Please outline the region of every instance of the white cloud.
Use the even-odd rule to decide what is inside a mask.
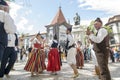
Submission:
[[[32,31],[34,26],[33,25],[29,25],[28,27],[28,31]]]
[[[25,26],[28,22],[28,20],[26,18],[22,17],[21,17],[20,21],[16,24],[18,28],[18,30],[25,30]]]
[[[31,33],[31,34],[35,32],[34,28],[33,30],[34,26],[35,25],[29,24],[29,20],[24,17],[21,17],[20,21],[15,25],[17,25],[17,29],[19,33]]]
[[[17,12],[23,7],[19,5],[12,2],[9,3],[10,9],[10,13],[11,17],[15,20],[18,15]]]
[[[87,25],[88,26],[92,20],[81,20],[80,24],[81,22],[81,25]],[[102,17],[101,19],[103,23],[104,26],[108,21],[108,17]],[[95,20],[94,18],[93,20]]]
[[[25,14],[26,15],[30,15],[28,14],[32,13],[32,9],[31,11],[30,9],[26,11]]]
[[[18,12],[23,9],[22,5],[17,4],[12,2],[9,3],[10,7],[10,14],[12,18],[13,18],[17,27],[18,32],[21,33],[31,33],[29,32],[34,33],[33,26],[32,24],[29,24],[29,20],[25,17],[24,16],[28,15],[33,12],[29,9],[26,9],[26,12],[24,9],[24,15],[19,14]]]
[[[107,11],[109,13],[116,14],[120,14],[120,9],[119,4],[120,6],[120,0],[78,0],[79,2],[79,6],[80,8],[84,8],[88,9],[95,10]]]
[[[90,24],[91,20],[82,20],[81,23],[81,25],[87,25],[88,26]]]

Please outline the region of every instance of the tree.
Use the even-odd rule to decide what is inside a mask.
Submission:
[[[88,29],[94,33],[95,34],[96,34],[96,30],[94,26],[94,21],[91,21],[90,26],[89,24]],[[104,25],[103,28],[105,28],[107,30],[110,35],[112,35],[113,32],[111,27],[109,26]]]
[[[95,34],[96,34],[96,30],[94,26],[94,21],[91,21],[89,27],[88,25],[88,29],[94,33]]]
[[[113,33],[113,31],[111,27],[109,26],[104,26],[104,27],[108,32],[109,34]]]

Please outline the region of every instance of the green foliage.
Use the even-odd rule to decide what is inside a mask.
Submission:
[[[94,26],[94,21],[91,21],[90,26],[89,24],[88,29],[94,33],[95,35],[96,31],[96,30]],[[102,26],[109,32],[107,33],[112,34],[113,32],[111,27],[109,26]]]
[[[112,28],[109,26],[103,26],[108,32],[109,34],[113,33]]]
[[[91,21],[89,27],[88,25],[88,29],[94,33],[95,35],[96,31],[96,30],[94,26],[94,21]]]

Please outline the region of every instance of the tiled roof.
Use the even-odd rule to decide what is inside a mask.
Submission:
[[[52,21],[50,25],[58,24],[62,24],[60,23],[66,22],[65,18],[62,12],[61,7],[59,7],[59,9],[56,15]]]

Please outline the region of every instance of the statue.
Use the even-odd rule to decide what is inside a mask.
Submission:
[[[73,19],[74,19],[74,25],[80,25],[80,17],[77,12],[76,15]]]

